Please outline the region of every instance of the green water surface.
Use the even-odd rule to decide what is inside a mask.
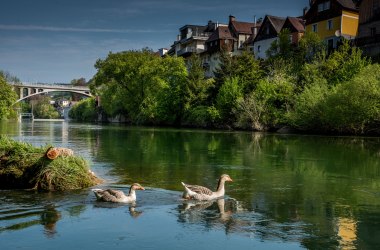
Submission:
[[[96,201],[91,189],[66,192],[40,193],[24,190],[0,190],[0,249],[7,249],[255,249],[380,249],[380,138],[344,137],[268,134],[260,133],[136,127],[82,124],[67,122],[24,122],[0,122],[0,132],[18,140],[26,141],[38,146],[50,143],[56,146],[69,147],[89,161],[92,170],[107,182],[98,187],[116,188],[127,192],[131,183],[138,182],[146,187],[147,191],[138,191],[136,204],[126,205],[104,204]],[[181,200],[182,182],[203,185],[215,190],[220,174],[229,174],[234,182],[226,184],[226,198],[211,202],[195,203]]]

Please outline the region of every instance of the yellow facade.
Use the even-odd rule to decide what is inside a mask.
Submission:
[[[354,37],[357,35],[359,22],[359,15],[356,13],[348,11],[343,11],[342,18],[342,31],[341,29],[342,34],[347,36]]]
[[[321,21],[317,23],[313,23],[306,26],[306,32],[313,32],[313,25],[317,24],[317,30],[316,32],[322,40],[336,36],[335,33],[338,29],[340,31],[342,36],[354,38],[357,34],[359,21],[359,17],[358,13],[343,10],[342,15],[331,19]]]

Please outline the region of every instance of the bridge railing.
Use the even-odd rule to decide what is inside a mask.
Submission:
[[[89,91],[90,90],[88,86],[78,86],[67,84],[50,84],[32,83],[13,83],[12,85],[16,87],[23,88],[29,88],[27,87],[36,88],[47,88],[52,89],[50,88],[61,89],[76,89]]]

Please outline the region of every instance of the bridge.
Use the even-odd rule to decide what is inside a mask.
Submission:
[[[19,94],[19,98],[16,102],[16,103],[23,100],[36,95],[53,92],[69,92],[81,94],[87,96],[92,96],[90,92],[90,89],[86,86],[77,86],[66,84],[52,84],[30,83],[14,83],[12,85],[17,94],[18,92]]]

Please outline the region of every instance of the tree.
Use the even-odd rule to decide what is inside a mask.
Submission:
[[[33,100],[31,100],[31,102],[33,106],[33,113],[36,118],[49,119],[55,119],[60,117],[60,115],[56,109],[50,104],[50,97],[46,96],[35,96]]]
[[[214,73],[215,77],[215,86],[212,93],[210,97],[215,99],[220,87],[222,86],[227,79],[230,79],[235,77],[239,78],[239,85],[241,85],[242,90],[244,94],[249,94],[253,90],[254,90],[260,78],[262,78],[264,72],[261,68],[259,61],[255,59],[253,55],[247,51],[243,51],[240,55],[232,56],[224,50],[221,54],[219,68],[216,69]]]
[[[86,86],[88,84],[85,78],[81,77],[83,78],[75,79],[71,80],[70,84],[76,86]]]
[[[290,58],[294,52],[291,42],[289,38],[290,34],[290,32],[288,29],[284,29],[279,33],[278,38],[271,43],[270,47],[266,52],[267,57],[270,58],[275,58],[279,57],[285,59]]]
[[[17,77],[6,71],[4,71],[0,70],[0,74],[2,75],[6,82],[11,83],[21,83],[20,79]]]
[[[214,81],[212,78],[208,79],[205,76],[205,72],[199,55],[193,54],[187,61],[187,65],[188,73],[184,87],[184,118],[182,122],[187,125],[198,126],[205,126],[211,122],[211,120],[208,114],[208,109],[210,105],[208,95],[210,90],[213,86]]]
[[[347,133],[359,134],[370,133],[372,129],[378,129],[380,126],[380,66],[377,64],[367,66],[352,79],[340,83],[332,86],[326,83],[322,84],[315,83],[305,87],[304,91],[295,99],[294,110],[289,112],[289,120],[293,126],[299,129],[311,131]]]
[[[100,95],[102,104],[106,112],[111,115],[122,114],[128,116],[131,122],[139,124],[144,123],[157,123],[168,120],[170,116],[166,111],[176,114],[181,115],[182,111],[176,113],[176,107],[183,108],[178,103],[183,104],[177,99],[183,97],[180,92],[183,89],[179,86],[184,82],[186,75],[186,68],[182,58],[174,58],[168,57],[162,58],[154,54],[151,50],[144,49],[140,51],[127,51],[116,53],[110,53],[107,58],[103,60],[99,59],[95,65],[98,71],[91,81],[91,88],[93,92]],[[164,118],[157,115],[161,115],[165,114],[169,115]],[[178,119],[171,117],[171,122]]]
[[[16,102],[17,98],[16,94],[12,88],[6,81],[4,76],[2,72],[0,72],[0,119],[5,119],[9,117],[12,113],[12,105]]]
[[[96,114],[95,99],[93,98],[87,98],[83,100],[82,100],[74,105],[70,110],[69,113],[69,117],[75,119],[79,121],[87,121],[91,122],[96,120]]]
[[[239,99],[243,98],[242,88],[239,83],[239,77],[233,77],[226,79],[219,92],[216,101],[216,106],[222,120],[222,123],[230,125],[234,123],[236,119],[234,111],[236,110],[239,100]]]

